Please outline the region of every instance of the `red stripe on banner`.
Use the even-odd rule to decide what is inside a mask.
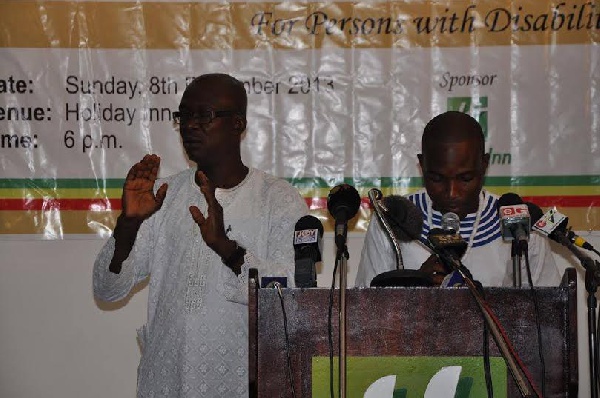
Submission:
[[[600,195],[585,195],[583,196],[526,196],[522,197],[523,201],[526,201],[534,203],[541,207],[549,207],[553,206],[568,207],[596,207],[600,206]],[[310,210],[319,210],[327,208],[327,198],[323,197],[307,197],[305,200]],[[361,207],[369,209],[371,208],[371,204],[368,198],[361,198]]]
[[[29,199],[23,198],[21,199],[0,199],[0,210],[11,211],[9,210],[18,211],[30,210],[37,211],[64,210],[77,210],[100,211],[121,210],[121,199],[33,199]]]
[[[305,201],[310,210],[318,210],[327,209],[327,197],[304,197]],[[361,198],[361,207],[369,209],[371,208],[371,204],[369,198]]]

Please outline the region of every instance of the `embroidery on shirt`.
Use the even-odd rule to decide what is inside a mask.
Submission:
[[[186,263],[191,265],[188,271],[185,298],[185,308],[188,313],[195,312],[201,308],[203,303],[204,289],[206,285],[206,276],[205,272],[201,272],[201,268],[206,266],[208,259],[207,247],[200,241],[202,238],[198,226],[194,223],[193,230],[193,242],[188,253],[186,255]]]

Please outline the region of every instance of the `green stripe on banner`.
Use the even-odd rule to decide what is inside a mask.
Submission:
[[[284,178],[297,188],[328,188],[343,183],[349,184],[358,188],[369,187],[421,187],[423,183],[421,177],[388,177],[354,178],[350,177],[336,178],[307,177],[309,178]],[[573,176],[490,176],[485,179],[485,186],[600,186],[600,175],[575,175]],[[125,179],[60,179],[0,179],[0,188],[122,188]]]
[[[343,183],[349,184],[358,188],[365,187],[419,187],[423,186],[423,182],[422,177],[390,177],[356,178],[346,177],[342,179],[326,179],[315,177],[317,178],[286,178],[293,185],[300,188],[328,188]],[[595,186],[600,185],[600,175],[575,175],[573,176],[520,176],[516,177],[506,176],[489,176],[485,178],[485,186]]]

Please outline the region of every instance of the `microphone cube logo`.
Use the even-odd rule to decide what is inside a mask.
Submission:
[[[304,229],[306,230],[294,231],[294,245],[308,244],[313,243],[318,243],[318,229]]]
[[[527,205],[523,204],[518,204],[520,205],[502,206],[500,207],[501,217],[502,218],[508,218],[518,216],[529,216]]]
[[[563,214],[554,209],[551,209],[546,213],[534,224],[533,228],[547,236],[553,232],[567,217]]]
[[[500,218],[502,229],[502,237],[504,241],[510,241],[515,239],[513,230],[520,225],[529,237],[530,225],[530,217],[527,205],[523,204],[516,205],[500,206],[499,211]]]
[[[478,121],[482,128],[485,139],[487,140],[488,136],[488,97],[449,97],[447,100],[447,111],[457,111],[468,114]]]

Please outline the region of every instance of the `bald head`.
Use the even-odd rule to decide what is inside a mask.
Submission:
[[[243,83],[235,78],[227,74],[217,73],[204,74],[195,78],[188,86],[184,95],[188,94],[193,96],[196,92],[209,90],[213,96],[224,102],[229,104],[245,116],[247,107],[247,95]]]
[[[417,156],[423,173],[425,187],[432,201],[433,208],[443,213],[450,212],[458,214],[461,219],[478,210],[479,198],[489,161],[489,154],[485,154],[483,132],[478,122],[470,116],[460,112],[450,111],[434,117],[425,127],[422,139],[422,153]]]
[[[480,125],[474,118],[467,114],[456,111],[448,111],[437,116],[430,120],[424,130],[422,138],[422,151],[424,154],[430,151],[432,147],[438,144],[453,144],[467,142],[471,145],[473,150],[478,150],[480,156],[483,156],[485,149],[484,137],[482,129]]]

